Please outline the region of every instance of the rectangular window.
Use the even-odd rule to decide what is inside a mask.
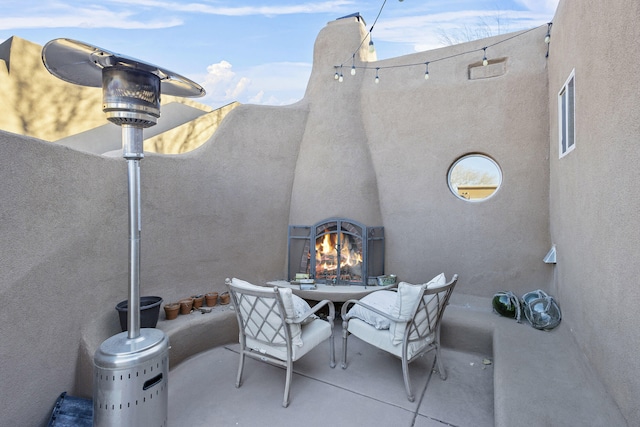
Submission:
[[[559,128],[559,158],[561,158],[575,148],[575,69],[574,69],[558,94]]]

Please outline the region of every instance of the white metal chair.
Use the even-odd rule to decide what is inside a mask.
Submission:
[[[398,286],[397,292],[385,291],[376,291],[359,300],[348,300],[342,307],[341,314],[343,321],[343,341],[342,368],[347,369],[347,340],[349,335],[354,335],[360,339],[401,359],[405,386],[409,401],[415,401],[411,388],[408,365],[418,357],[432,350],[436,350],[436,357],[440,377],[445,381],[446,375],[440,353],[440,327],[443,314],[458,278],[457,274],[447,283],[443,273],[428,283],[416,286],[402,281]]]
[[[303,300],[292,293],[291,289],[287,288],[257,286],[235,278],[226,280],[235,309],[239,326],[240,359],[236,383],[236,388],[241,386],[244,363],[246,355],[258,360],[272,363],[286,368],[286,376],[283,406],[288,407],[290,399],[290,388],[293,370],[293,362],[299,359],[328,338],[330,342],[330,368],[335,367],[335,356],[333,334],[335,311],[334,304],[328,300],[321,301],[312,308]],[[327,305],[329,312],[325,322],[314,314]]]

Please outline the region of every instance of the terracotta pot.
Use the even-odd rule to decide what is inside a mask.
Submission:
[[[223,292],[225,293],[220,294],[220,303],[221,305],[225,305],[230,303],[230,294],[227,292]]]
[[[193,299],[191,298],[187,298],[179,301],[180,307],[180,314],[189,314],[191,311],[193,304]]]
[[[164,305],[165,314],[166,316],[166,320],[171,320],[176,319],[179,313],[180,309],[180,304],[178,303],[170,303]]]
[[[198,309],[202,307],[204,300],[204,295],[198,295],[190,297],[193,299],[193,307],[194,309]]]
[[[205,293],[205,298],[207,306],[212,307],[216,305],[218,301],[218,293],[216,292],[211,292],[206,294]]]

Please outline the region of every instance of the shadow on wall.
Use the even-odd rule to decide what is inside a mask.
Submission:
[[[54,141],[63,137],[97,127],[107,122],[101,109],[102,101],[102,89],[77,86],[59,80],[46,71],[41,58],[41,46],[14,36],[0,45],[0,59],[4,59],[8,78],[0,78],[0,91],[4,100],[0,105],[0,129],[49,141]]]

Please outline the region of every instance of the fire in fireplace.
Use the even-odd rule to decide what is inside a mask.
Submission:
[[[364,285],[376,283],[376,277],[384,274],[384,227],[368,227],[353,220],[341,218],[331,218],[320,222],[312,226],[303,226],[295,225],[289,226],[288,245],[288,280],[293,280],[297,273],[307,274],[317,282],[332,285]]]

